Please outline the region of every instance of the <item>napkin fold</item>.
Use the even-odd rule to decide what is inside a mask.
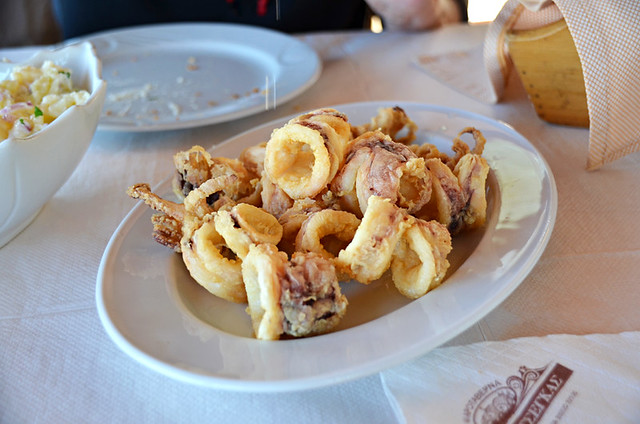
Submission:
[[[592,170],[629,154],[640,150],[640,119],[636,117],[640,104],[640,55],[637,47],[640,43],[640,32],[637,27],[640,17],[640,3],[636,0],[621,0],[613,2],[597,0],[509,0],[489,27],[483,44],[472,52],[453,52],[442,55],[421,55],[415,61],[418,66],[430,74],[466,94],[485,103],[495,103],[500,101],[507,81],[513,67],[505,43],[506,32],[512,29],[531,29],[541,27],[565,18],[582,66],[590,121],[589,144],[586,168]],[[453,76],[450,70],[455,68],[469,70]]]
[[[401,423],[530,423],[639,423],[640,417],[640,332],[626,332],[618,334],[599,334],[582,336],[558,335],[514,339],[502,342],[484,342],[462,346],[439,348],[416,360],[382,372],[381,379],[386,393]]]

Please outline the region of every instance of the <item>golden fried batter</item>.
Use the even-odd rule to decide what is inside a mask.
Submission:
[[[401,107],[395,106],[396,107],[380,108],[377,115],[371,119],[370,123],[359,126],[352,126],[352,133],[354,138],[364,134],[365,132],[378,130],[385,134],[390,136],[395,142],[403,144],[408,144],[414,141],[416,137],[417,125],[412,121]]]

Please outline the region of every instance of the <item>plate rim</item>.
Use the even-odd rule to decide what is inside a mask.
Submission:
[[[89,42],[93,45],[99,40],[111,37],[120,37],[129,33],[137,34],[152,31],[183,31],[188,28],[205,30],[213,32],[232,31],[237,33],[258,34],[268,38],[279,46],[283,46],[288,42],[288,48],[298,48],[304,50],[311,60],[304,61],[308,73],[307,78],[290,90],[281,95],[276,84],[275,91],[275,100],[271,100],[274,106],[270,107],[258,104],[200,118],[159,123],[157,124],[149,123],[141,125],[122,123],[105,123],[102,118],[98,124],[98,130],[117,132],[150,132],[182,129],[200,127],[228,122],[267,111],[286,103],[302,94],[310,88],[318,81],[323,69],[323,62],[318,52],[311,46],[292,35],[268,28],[243,24],[219,22],[177,22],[173,23],[160,23],[132,26],[102,31],[74,38],[66,41],[63,45],[69,45],[84,42]],[[234,39],[228,41],[233,44],[242,44],[250,48],[256,48],[251,44],[247,44],[244,40]],[[283,69],[277,58],[271,51],[261,51],[269,56]]]
[[[486,122],[493,126],[500,126],[518,136],[543,166],[543,170],[548,182],[549,196],[547,200],[548,207],[544,209],[545,222],[538,221],[541,231],[531,233],[536,236],[537,242],[530,247],[534,250],[516,268],[516,274],[510,277],[510,282],[501,286],[496,295],[487,299],[470,314],[466,315],[454,332],[442,332],[427,340],[422,340],[390,357],[377,358],[355,368],[314,375],[273,380],[232,378],[181,368],[163,361],[140,349],[120,333],[110,318],[103,297],[105,275],[109,261],[115,259],[110,254],[127,234],[123,229],[136,225],[147,206],[139,202],[125,216],[112,235],[103,254],[97,276],[96,299],[99,317],[107,333],[121,350],[141,363],[169,377],[196,385],[234,391],[251,392],[281,392],[305,390],[327,386],[364,377],[402,363],[426,353],[460,334],[480,320],[506,299],[524,280],[538,262],[550,239],[556,219],[558,202],[557,189],[554,177],[547,162],[534,145],[525,137],[505,122],[473,112],[455,108],[418,102],[398,101],[368,101],[328,106],[340,110],[346,107],[381,107],[394,105],[426,108]],[[254,132],[280,124],[299,114],[295,114],[288,117],[276,119],[242,132],[208,149],[214,151]],[[356,331],[370,322],[335,333],[348,333]],[[155,187],[161,187],[167,184],[170,177],[159,182]],[[397,310],[389,314],[397,314]]]

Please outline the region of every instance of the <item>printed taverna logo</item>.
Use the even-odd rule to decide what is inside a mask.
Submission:
[[[464,408],[463,417],[464,423],[477,424],[533,424],[538,423],[573,373],[573,371],[558,363],[552,363],[544,367],[535,369],[520,366],[519,374],[508,377],[504,383],[496,380],[487,384],[477,391]],[[559,419],[577,393],[573,393],[554,418]]]

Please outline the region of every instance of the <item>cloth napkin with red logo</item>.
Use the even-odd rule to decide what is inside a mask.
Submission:
[[[429,73],[469,95],[486,103],[499,102],[512,67],[505,44],[505,33],[512,29],[530,29],[544,26],[564,18],[573,39],[581,62],[585,85],[590,124],[587,169],[595,169],[626,155],[640,150],[640,120],[638,116],[640,105],[640,33],[637,26],[640,21],[640,2],[636,0],[622,0],[612,1],[590,0],[509,0],[489,27],[483,45],[474,51],[454,52],[442,55],[424,55],[417,58],[416,64]],[[470,70],[479,69],[477,75],[464,74],[457,77],[450,72],[451,68],[460,66]]]
[[[577,336],[559,335],[514,339],[502,342],[485,342],[461,346],[439,348],[416,360],[382,372],[381,377],[386,392],[400,423],[463,423],[467,424],[528,423],[565,423],[569,424],[610,423],[640,423],[640,332],[627,332],[622,334]]]

